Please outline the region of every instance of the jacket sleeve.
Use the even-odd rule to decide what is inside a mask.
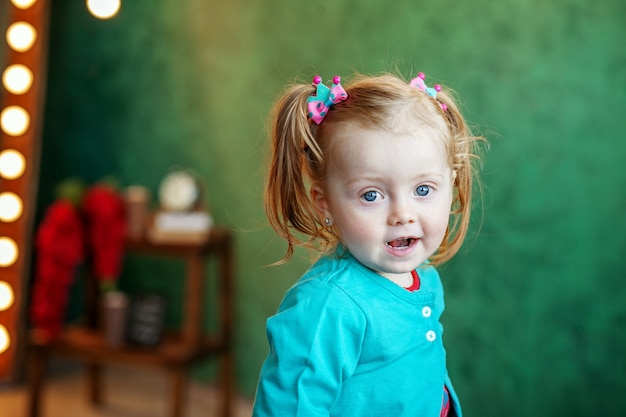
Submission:
[[[338,397],[342,385],[353,373],[359,358],[363,339],[366,329],[366,322],[363,313],[346,293],[329,283],[308,282],[292,289],[286,296],[277,314],[267,320],[267,334],[270,347],[270,352],[262,368],[253,411],[253,417],[278,416],[282,417],[327,416]]]

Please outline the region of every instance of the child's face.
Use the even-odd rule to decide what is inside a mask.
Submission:
[[[427,129],[420,129],[420,134],[404,134],[368,129],[351,123],[342,123],[334,127],[329,137],[331,153],[325,184],[312,188],[312,196],[322,214],[332,219],[342,242],[356,259],[368,267],[393,280],[399,279],[421,264],[436,251],[442,241],[448,224],[452,199],[453,172],[449,166],[443,144]]]

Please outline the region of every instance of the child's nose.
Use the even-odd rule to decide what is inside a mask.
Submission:
[[[391,204],[391,208],[388,219],[388,223],[391,225],[397,225],[411,223],[415,222],[417,218],[417,212],[407,199],[395,199],[393,203]]]

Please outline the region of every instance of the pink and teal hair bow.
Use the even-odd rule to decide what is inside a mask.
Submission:
[[[330,88],[323,84],[320,76],[316,75],[313,79],[313,85],[317,87],[316,95],[307,98],[308,111],[308,115],[311,120],[318,125],[323,121],[331,106],[347,99],[348,95],[340,83],[341,79],[338,75],[334,77],[332,87]]]
[[[438,91],[441,91],[441,87],[439,84],[435,84],[432,88],[427,86],[424,81],[426,75],[422,72],[419,72],[418,75],[409,82],[410,85],[420,90],[426,92],[430,96],[435,99],[436,99]],[[439,102],[440,106],[443,111],[447,111],[447,104]]]

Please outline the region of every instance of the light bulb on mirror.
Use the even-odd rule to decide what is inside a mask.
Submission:
[[[102,19],[108,19],[114,17],[118,12],[121,6],[121,0],[87,0],[87,7],[90,13],[97,18]]]
[[[0,177],[11,180],[19,178],[25,171],[26,163],[24,156],[18,151],[13,149],[4,149],[0,154]]]
[[[14,64],[7,67],[3,74],[2,81],[6,90],[13,94],[17,95],[26,93],[31,87],[33,80],[33,72],[27,67],[20,64]]]
[[[28,23],[24,22],[15,22],[7,28],[6,37],[8,43],[11,48],[18,52],[24,52],[30,50],[36,39],[36,31],[34,27]]]

